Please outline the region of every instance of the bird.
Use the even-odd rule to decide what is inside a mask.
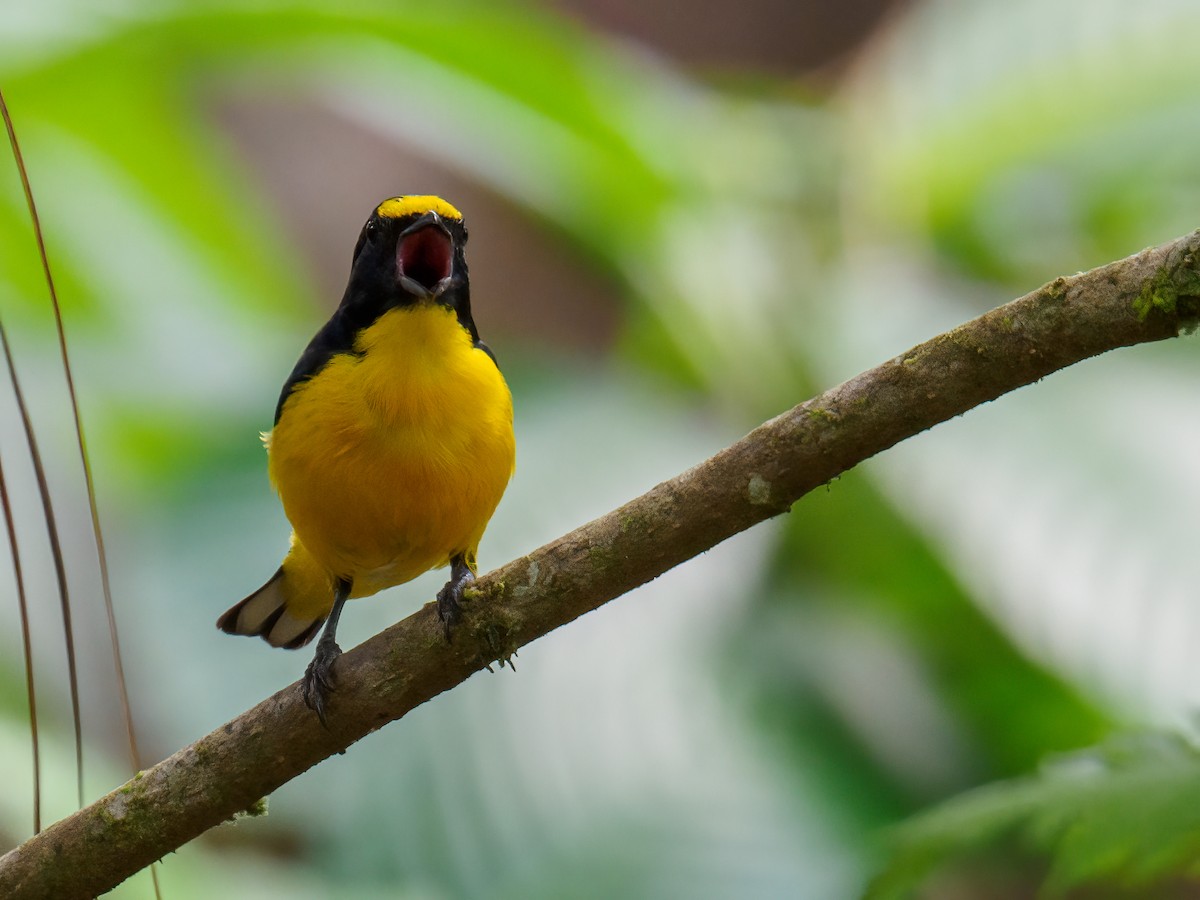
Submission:
[[[302,682],[302,699],[326,727],[330,692],[335,691],[336,630],[344,604],[449,565],[449,579],[436,596],[437,613],[448,641],[460,616],[464,590],[475,578],[479,542],[515,470],[512,396],[491,349],[480,338],[472,315],[465,249],[468,232],[461,213],[447,201],[433,195],[404,195],[383,200],[369,215],[354,249],[347,288],[337,309],[306,347],[281,390],[271,431],[262,435],[268,454],[268,473],[292,528],[290,546],[277,572],[260,588],[222,614],[216,624],[225,633],[261,637],[274,647],[297,649],[321,634]]]

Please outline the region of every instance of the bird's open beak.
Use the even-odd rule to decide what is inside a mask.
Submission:
[[[437,212],[429,211],[400,234],[396,249],[397,269],[397,280],[410,293],[422,299],[436,298],[448,287],[453,271],[454,250],[451,235]]]

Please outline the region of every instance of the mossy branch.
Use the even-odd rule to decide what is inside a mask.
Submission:
[[[86,898],[102,893],[165,854],[238,813],[317,763],[459,683],[492,662],[767,518],[785,512],[807,492],[906,438],[1080,360],[1123,346],[1169,338],[1194,327],[1200,317],[1200,232],[1083,274],[1060,279],[908,351],[769,421],[727,449],[646,494],[482,578],[449,647],[430,605],[342,656],[336,668],[340,686],[332,701],[327,731],[302,703],[298,684],[291,685],[77,813],[49,827],[0,859],[0,896],[8,898]]]

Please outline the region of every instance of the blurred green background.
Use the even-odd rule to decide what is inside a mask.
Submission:
[[[1189,0],[1080,0],[635,3],[631,0],[421,4],[270,0],[252,3],[46,0],[0,8],[0,79],[22,139],[62,296],[109,548],[126,668],[146,762],[164,757],[300,675],[308,658],[218,634],[214,618],[273,573],[288,537],[258,439],[298,353],[339,299],[358,228],[378,200],[399,193],[441,193],[468,216],[475,314],[517,397],[518,472],[479,552],[484,569],[534,548],[704,458],[766,417],[1057,275],[1091,267],[1200,226],[1199,7]],[[1007,898],[1082,891],[1089,897],[1196,897],[1200,767],[1191,739],[1198,686],[1195,526],[1200,505],[1195,345],[1185,340],[1090,361],[910,441],[805,499],[783,520],[747,533],[522,651],[516,672],[479,676],[276,792],[268,816],[221,827],[170,856],[160,868],[166,898],[854,897]],[[15,171],[0,178],[0,315],[11,332],[48,463],[76,597],[91,799],[129,777],[82,485],[45,291]],[[0,397],[0,450],[14,491],[32,593],[50,821],[72,811],[74,784],[65,667],[43,525],[10,396]],[[16,603],[0,588],[0,849],[31,831],[30,757]],[[340,633],[348,647],[433,598],[438,572],[350,609]],[[150,897],[144,874],[112,896]]]

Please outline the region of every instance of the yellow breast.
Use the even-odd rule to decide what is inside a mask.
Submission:
[[[353,579],[352,596],[364,596],[446,563],[453,554],[467,553],[471,558],[512,473],[514,462],[511,394],[493,360],[475,345],[452,311],[436,305],[422,304],[387,312],[357,336],[354,354],[337,354],[317,375],[299,385],[287,400],[269,442],[270,473],[298,539],[332,575]]]

